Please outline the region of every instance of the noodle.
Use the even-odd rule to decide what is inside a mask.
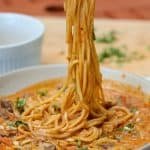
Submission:
[[[89,150],[96,149],[99,144],[106,142],[110,142],[114,143],[116,141],[111,139],[102,137],[103,131],[102,124],[104,124],[106,132],[108,132],[107,127],[112,126],[112,129],[123,123],[128,120],[131,116],[130,112],[124,108],[112,107],[112,109],[108,110],[105,107],[105,100],[102,88],[102,75],[100,74],[98,58],[96,54],[96,49],[94,43],[93,37],[94,21],[94,16],[95,0],[65,0],[66,21],[66,39],[68,46],[68,74],[66,82],[61,90],[57,93],[51,97],[47,99],[42,101],[37,100],[34,104],[31,105],[26,108],[21,117],[25,121],[28,123],[29,127],[28,129],[20,128],[21,134],[16,140],[21,141],[25,141],[21,144],[24,144],[30,142],[32,143],[32,140],[27,140],[28,137],[32,138],[32,136],[38,140],[40,136],[48,140],[56,146],[58,150],[61,150],[65,147],[70,146],[76,146],[76,139],[80,140]],[[125,114],[121,118],[117,117],[113,120],[109,119],[110,114],[113,114],[114,111],[120,111]],[[61,106],[59,109],[53,106],[55,105]]]

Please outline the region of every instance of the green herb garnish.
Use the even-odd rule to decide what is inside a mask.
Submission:
[[[82,145],[82,144],[81,140],[77,139],[75,140],[76,144],[77,147],[81,147]]]
[[[123,130],[123,128],[121,127],[116,129],[118,130],[116,131],[118,131],[122,132]]]
[[[26,126],[28,126],[28,124],[23,122],[23,121],[18,120],[18,121],[15,122],[15,126],[17,127],[21,125]]]
[[[24,107],[26,103],[26,99],[24,98],[18,98],[16,104],[17,111],[18,110],[21,114],[24,110]]]
[[[137,108],[133,107],[130,109],[131,114],[132,113],[136,113],[137,112]]]
[[[96,38],[96,42],[99,43],[112,43],[116,41],[117,40],[116,33],[115,31],[110,31],[109,33],[105,34],[104,34],[100,37]]]
[[[52,107],[53,107],[55,112],[59,113],[61,110],[60,106],[59,106],[56,104],[52,105]]]
[[[104,62],[106,59],[110,58],[114,58],[115,57],[118,61],[121,60],[119,61],[124,61],[124,60],[126,56],[126,54],[118,48],[112,47],[108,47],[104,49],[99,55],[99,60],[100,62]]]
[[[134,124],[132,123],[130,123],[126,125],[122,128],[118,128],[119,131],[129,132],[129,133],[133,131],[134,127]]]
[[[128,124],[125,126],[124,125],[123,131],[131,132],[134,128],[134,124],[130,123]]]
[[[75,142],[76,142],[77,150],[88,150],[88,147],[82,145],[82,141],[78,139],[76,139]]]
[[[11,127],[15,127],[16,128],[20,126],[21,125],[28,127],[28,124],[22,121],[18,120],[17,121],[9,123],[10,128]]]
[[[109,46],[109,47],[104,48],[100,54],[99,55],[99,61],[102,62],[106,61],[106,60],[117,63],[118,64],[123,64],[125,62],[129,63],[130,62],[133,60],[141,60],[145,58],[145,56],[144,55],[139,53],[136,51],[134,51],[128,54],[125,49],[116,47]]]
[[[48,93],[48,91],[44,89],[42,89],[36,92],[42,97],[47,95]]]
[[[128,59],[129,60],[141,60],[145,58],[145,55],[142,54],[136,51],[133,51],[130,55]]]

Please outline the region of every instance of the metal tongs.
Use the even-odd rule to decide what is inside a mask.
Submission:
[[[149,143],[145,145],[138,150],[150,150],[150,143]]]

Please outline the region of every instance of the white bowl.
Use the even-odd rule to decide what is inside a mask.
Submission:
[[[44,25],[38,20],[32,17],[20,14],[10,13],[0,13],[0,74],[6,73],[18,68],[26,67],[28,66],[40,64],[40,55],[42,39],[44,31]]]
[[[0,96],[3,96],[14,93],[21,89],[36,83],[39,82],[50,79],[61,77],[65,76],[66,74],[67,68],[66,70],[66,65],[42,65],[40,66],[27,68],[12,72],[4,75],[0,77]],[[147,93],[150,93],[150,81],[147,80],[143,77],[142,77],[132,74],[126,72],[118,71],[113,70],[105,68],[100,69],[102,70],[103,78],[108,79],[120,81],[120,82],[128,84],[135,86],[139,86],[140,85],[143,91]],[[150,144],[148,144],[143,147],[138,150],[149,150],[150,146]]]
[[[66,65],[60,64],[56,65],[43,65],[35,67],[31,67],[23,69],[18,70],[11,73],[6,74],[0,77],[0,95],[6,95],[14,93],[21,89],[36,83],[39,82],[50,79],[55,78],[66,76]],[[103,78],[106,79],[116,80],[121,82],[123,83],[130,84],[134,86],[138,86],[140,85],[143,91],[147,93],[150,93],[150,81],[147,80],[143,77],[142,77],[132,74],[125,72],[113,70],[105,68],[100,69],[102,70]]]

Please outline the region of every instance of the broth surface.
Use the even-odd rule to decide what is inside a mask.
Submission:
[[[104,131],[103,138],[108,137],[111,139],[117,141],[114,143],[110,142],[100,145],[100,150],[114,149],[123,150],[128,150],[132,149],[133,150],[138,148],[150,142],[150,97],[142,92],[140,88],[136,88],[126,85],[121,84],[121,83],[108,80],[103,80],[103,87],[105,98],[109,109],[109,102],[113,102],[116,106],[124,106],[132,112],[133,116],[128,121],[121,125],[117,127],[117,129],[105,132],[106,127],[104,122],[103,126]],[[26,101],[23,109],[26,109],[30,104],[34,104],[35,100],[39,98],[39,97],[44,100],[49,98],[61,88],[64,82],[64,79],[55,79],[53,80],[45,81],[22,90],[15,94],[4,98],[0,98],[0,150],[4,150],[7,148],[11,148],[16,146],[14,145],[20,145],[22,150],[26,149],[30,149],[31,140],[35,145],[35,149],[39,150],[43,149],[46,150],[46,145],[52,144],[52,141],[43,137],[35,137],[29,134],[29,138],[23,143],[25,144],[21,144],[15,141],[15,136],[20,134],[17,129],[20,126],[16,124],[20,124],[25,125],[29,122],[24,122],[21,116],[23,110],[19,110],[16,105],[18,99],[25,99]],[[78,150],[76,146],[68,146],[63,149],[66,150]]]

